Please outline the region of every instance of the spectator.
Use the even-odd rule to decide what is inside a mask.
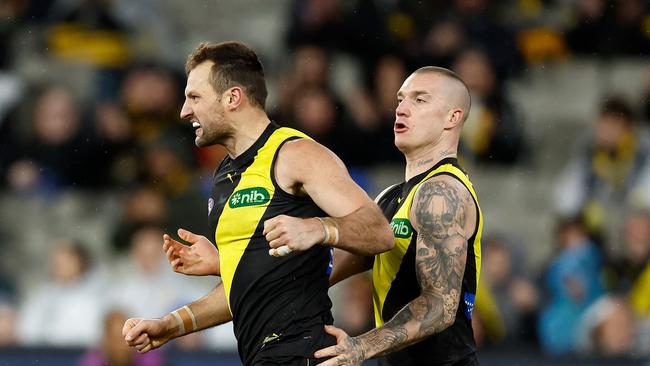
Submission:
[[[18,321],[17,316],[17,310],[11,302],[4,299],[0,299],[0,349],[4,347],[18,346],[18,336],[17,325]]]
[[[625,222],[623,233],[624,248],[624,256],[618,266],[618,283],[617,290],[623,294],[629,294],[629,300],[633,308],[638,316],[643,319],[650,319],[650,211],[637,211],[630,214]]]
[[[603,296],[586,310],[579,323],[576,335],[576,341],[577,351],[583,355],[592,356],[596,355],[610,357],[632,355],[636,355],[637,327],[637,322],[629,303],[624,299],[611,296]]]
[[[392,7],[388,8],[386,16],[388,39],[389,44],[393,47],[395,52],[401,54],[410,61],[416,59],[425,59],[418,63],[436,65],[444,67],[449,65],[445,61],[449,61],[459,47],[464,43],[463,39],[464,35],[460,26],[455,20],[446,21],[444,17],[450,10],[449,2],[432,1],[418,2],[406,0],[400,0]],[[426,35],[424,39],[420,35]]]
[[[466,83],[470,91],[472,99],[472,112],[465,123],[461,142],[462,146],[461,154],[470,159],[494,163],[509,164],[517,163],[521,159],[524,145],[522,127],[524,125],[521,114],[515,108],[514,104],[510,102],[501,87],[493,66],[485,53],[478,49],[467,49],[461,53],[455,61],[453,68]]]
[[[101,295],[105,294],[105,283],[102,275],[98,272],[93,271],[87,252],[81,244],[68,240],[55,241],[50,258],[51,278],[29,292],[19,308],[19,337],[22,344],[29,345],[74,346],[89,346],[95,344],[100,339],[101,320],[104,312],[105,298]]]
[[[570,47],[575,53],[582,54],[597,55],[601,50],[602,42],[607,34],[607,28],[605,14],[607,10],[607,6],[608,0],[581,0],[576,3],[574,11],[577,20],[575,25],[568,31],[567,38]]]
[[[296,49],[306,45],[313,45],[321,48],[330,53],[337,53],[342,51],[353,55],[360,63],[367,76],[378,59],[394,42],[389,41],[385,26],[386,20],[379,4],[373,0],[357,0],[352,8],[348,3],[338,0],[294,0],[290,6],[289,23],[286,39],[290,49]]]
[[[576,15],[578,23],[569,30],[567,36],[570,47],[577,53],[601,57],[626,55],[627,56],[641,56],[647,54],[650,50],[650,41],[644,33],[643,21],[647,13],[646,5],[640,0],[631,0],[611,2],[606,0],[582,0],[577,3]]]
[[[112,188],[116,186],[125,187],[134,184],[139,176],[139,156],[135,144],[133,133],[132,125],[126,112],[118,103],[112,102],[100,102],[95,109],[95,132],[100,159],[95,163],[103,167],[105,171],[105,188]]]
[[[170,136],[156,140],[145,149],[143,158],[144,166],[144,178],[151,187],[164,195],[168,208],[169,216],[168,225],[172,231],[176,228],[181,227],[197,232],[204,233],[208,231],[208,223],[205,217],[205,212],[194,209],[204,204],[206,196],[201,193],[199,185],[195,184],[197,178],[194,163],[194,157]]]
[[[528,279],[524,269],[525,265],[522,253],[517,252],[514,246],[505,237],[487,237],[483,245],[482,273],[481,278],[482,284],[477,294],[476,307],[479,314],[478,318],[483,322],[481,329],[484,329],[487,340],[494,344],[503,342],[507,344],[520,343],[527,343],[531,344],[536,341],[534,324],[540,300],[540,296],[533,282]]]
[[[138,146],[143,147],[168,135],[175,136],[189,130],[189,125],[180,123],[179,111],[180,99],[178,82],[173,72],[164,67],[153,64],[140,64],[132,67],[127,73],[121,86],[120,93],[120,100],[123,105],[132,124],[132,130],[134,138]]]
[[[152,142],[144,149],[143,166],[144,180],[161,192],[167,197],[176,197],[181,196],[187,193],[194,178],[193,156],[186,150],[171,136],[167,137],[162,137]]]
[[[158,227],[151,225],[146,225],[135,230],[130,241],[130,252],[127,260],[118,265],[113,284],[114,301],[117,306],[126,310],[130,314],[140,314],[144,317],[154,317],[161,316],[173,309],[176,305],[190,298],[200,297],[202,291],[194,286],[183,277],[174,273],[169,267],[165,259],[164,253],[161,249],[163,231]]]
[[[614,219],[606,216],[607,211],[623,207],[648,207],[650,203],[650,139],[635,128],[635,118],[631,108],[624,100],[614,97],[605,100],[601,107],[600,112],[593,129],[577,146],[576,150],[571,156],[557,182],[555,192],[556,210],[565,217],[583,215],[591,231],[603,232],[605,221]]]
[[[198,169],[197,173],[201,182],[200,189],[203,197],[208,197],[212,189],[212,180],[214,172],[214,167],[219,165],[228,152],[222,147],[218,145],[199,149],[195,149],[195,155],[197,159]]]
[[[36,189],[46,192],[54,192],[72,187],[95,188],[103,183],[103,167],[97,164],[100,152],[84,124],[80,106],[71,91],[61,86],[48,86],[40,94],[33,109],[31,129],[27,138],[15,143],[16,160],[10,165],[7,171],[9,185],[15,188],[27,190]]]
[[[294,105],[292,123],[298,130],[302,131],[337,154],[342,160],[353,166],[356,162],[356,150],[353,141],[357,141],[358,133],[354,126],[345,123],[343,119],[343,114],[337,106],[334,96],[326,90],[319,88],[311,88],[302,90]]]
[[[328,55],[324,49],[318,46],[312,45],[302,45],[293,51],[292,66],[282,78],[279,83],[280,90],[278,104],[274,113],[281,124],[291,121],[297,98],[307,89],[323,89],[330,90],[329,79]]]
[[[309,0],[305,1],[293,1],[290,10],[290,21],[288,29],[287,40],[290,47],[294,47],[306,44],[315,44],[322,47],[331,49],[337,47],[345,39],[346,35],[344,27],[344,21],[339,0]]]
[[[122,334],[122,328],[124,323],[128,317],[120,310],[114,309],[107,312],[104,318],[103,333],[101,341],[97,347],[90,350],[84,354],[79,362],[78,366],[103,366],[107,365],[114,366],[161,366],[165,364],[164,360],[160,351],[156,350],[145,354],[139,354],[125,343]]]
[[[114,248],[119,252],[130,248],[130,241],[133,233],[141,227],[149,225],[160,227],[165,227],[169,221],[169,209],[167,201],[162,193],[148,186],[140,186],[131,190],[121,202],[123,206],[121,220],[117,225],[113,234],[113,242]]]
[[[433,24],[426,34],[426,38],[422,42],[423,49],[421,54],[419,55],[420,63],[427,64],[442,65],[445,67],[451,67],[453,60],[459,53],[467,43],[466,36],[462,25],[456,18],[451,19],[443,19]]]
[[[499,80],[513,74],[518,70],[520,63],[520,57],[518,53],[513,32],[502,22],[497,21],[495,9],[495,3],[487,0],[456,0],[452,2],[416,2],[404,1],[410,18],[415,20],[416,28],[421,30],[417,33],[427,35],[418,41],[417,47],[411,47],[416,51],[413,55],[418,65],[432,64],[445,67],[451,67],[453,61],[463,49],[471,47],[483,49],[489,60],[493,63],[496,76]]]
[[[547,302],[543,305],[537,326],[541,345],[544,351],[553,354],[566,354],[575,350],[576,331],[579,320],[589,306],[604,293],[601,277],[603,258],[597,246],[590,239],[583,225],[578,220],[566,220],[560,224],[557,234],[560,248],[558,254],[553,259],[545,271],[544,278]]]
[[[505,22],[498,21],[495,9],[495,2],[488,0],[454,0],[455,14],[461,19],[463,28],[466,35],[467,45],[476,45],[484,50],[489,59],[493,63],[496,75],[499,80],[517,73],[521,61],[517,49],[513,32]]]
[[[124,309],[130,314],[137,314],[146,317],[159,317],[194,298],[198,298],[208,292],[209,288],[198,285],[195,278],[190,278],[174,273],[170,268],[161,249],[163,232],[157,225],[145,224],[135,229],[130,239],[130,250],[127,258],[117,263],[112,289],[112,303],[119,308]],[[205,345],[219,349],[232,350],[236,348],[232,326],[225,326],[212,329],[205,333],[198,333],[185,340],[173,342],[177,347],[184,350],[196,349]],[[214,286],[212,279],[209,285]]]
[[[361,89],[353,92],[347,96],[345,103],[362,137],[356,142],[353,154],[360,164],[367,166],[369,165],[403,161],[403,157],[397,148],[393,147],[394,134],[393,129],[395,118],[395,109],[397,105],[397,92],[406,76],[406,66],[400,58],[390,55],[385,55],[379,59],[375,69],[372,85],[370,92]],[[389,146],[391,148],[377,149],[376,146]]]

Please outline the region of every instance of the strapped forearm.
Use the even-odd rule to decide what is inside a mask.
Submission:
[[[204,329],[226,323],[232,319],[225,295],[223,284],[219,284],[215,289],[200,299],[195,301],[172,312],[163,318],[170,328],[174,338],[178,337]]]
[[[323,244],[328,245],[361,255],[372,255],[389,250],[393,247],[393,234],[385,218],[377,206],[373,204],[368,204],[343,217],[329,217],[320,219],[325,235]]]

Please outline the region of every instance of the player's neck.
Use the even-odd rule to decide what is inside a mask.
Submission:
[[[242,112],[238,115],[234,125],[235,126],[233,136],[224,146],[228,152],[229,156],[234,159],[249,149],[259,138],[268,126],[270,124],[270,120],[264,111],[255,109],[251,109],[250,111]]]
[[[450,146],[438,145],[440,146],[428,146],[409,153],[405,154],[406,161],[405,178],[406,181],[430,169],[442,160],[446,158],[457,156],[457,149]]]

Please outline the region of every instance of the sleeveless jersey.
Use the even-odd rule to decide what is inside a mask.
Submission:
[[[233,319],[240,357],[245,365],[250,365],[262,348],[271,346],[298,334],[305,328],[332,323],[331,302],[328,296],[328,277],[331,270],[331,252],[327,247],[318,245],[304,252],[295,252],[283,257],[273,257],[268,254],[270,247],[263,233],[264,221],[282,214],[297,217],[325,216],[324,212],[308,197],[298,197],[283,191],[274,179],[274,165],[278,151],[285,142],[299,138],[309,138],[301,132],[288,128],[281,128],[272,122],[253,145],[245,152],[234,159],[226,156],[214,174],[212,194],[208,201],[209,219],[215,242],[220,252],[222,282]],[[300,354],[314,352],[311,350],[294,350]]]
[[[447,174],[459,180],[472,195],[477,211],[477,220],[475,232],[468,241],[467,259],[462,284],[462,290],[455,321],[450,327],[402,350],[392,353],[380,360],[381,365],[405,366],[426,365],[461,365],[475,360],[476,347],[471,324],[471,318],[480,271],[481,245],[481,238],[483,219],[476,194],[467,176],[460,168],[455,158],[446,158],[427,171],[403,183],[391,187],[378,199],[378,203],[389,221],[395,237],[395,247],[390,251],[376,255],[373,267],[373,297],[376,325],[380,326],[391,319],[398,311],[420,295],[420,288],[417,280],[415,262],[417,234],[409,219],[409,214],[415,193],[420,185],[426,180],[436,175]]]

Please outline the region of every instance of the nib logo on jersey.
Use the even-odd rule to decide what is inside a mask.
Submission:
[[[270,199],[270,194],[265,188],[261,187],[252,187],[239,190],[232,194],[229,200],[229,204],[230,208],[235,208],[251,206],[260,205],[267,203]]]
[[[411,223],[408,219],[394,219],[390,222],[390,226],[393,231],[395,237],[400,238],[407,238],[411,237],[413,230]]]

